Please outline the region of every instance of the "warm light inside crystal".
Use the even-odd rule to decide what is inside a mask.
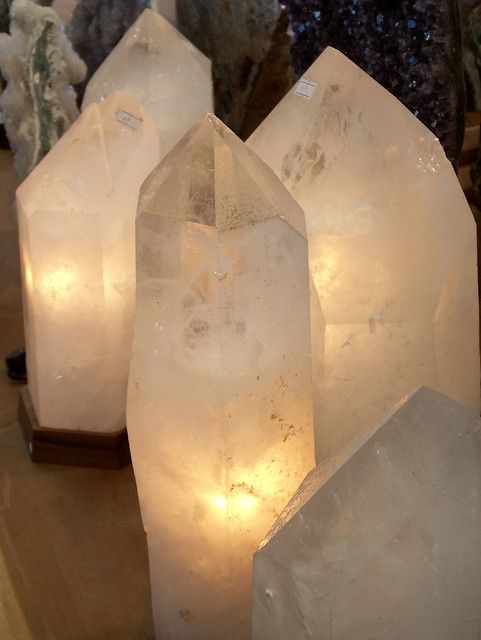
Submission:
[[[135,284],[134,233],[138,191],[143,180],[161,156],[160,135],[156,126],[136,100],[128,94],[116,93],[100,105],[92,105],[68,131],[17,190],[17,202],[24,291],[24,314],[30,396],[40,425],[47,428],[106,432],[119,431],[125,427],[125,407],[128,370],[131,346]],[[136,114],[141,125],[135,130],[117,118],[120,109]]]
[[[260,500],[253,495],[248,490],[234,491],[232,494],[227,496],[221,495],[216,495],[211,498],[211,502],[218,511],[221,517],[236,518],[244,518],[255,517],[257,508],[259,505]]]
[[[247,640],[250,635],[251,579],[252,555],[313,461],[309,340],[309,288],[306,239],[302,213],[273,174],[221,122],[210,116],[198,127],[194,127],[153,172],[142,188],[137,221],[137,293],[134,348],[129,383],[128,416],[129,438],[144,524],[147,530],[156,631],[159,637],[175,640]]]
[[[61,267],[43,276],[41,285],[46,295],[51,295],[55,297],[59,294],[65,296],[63,301],[67,302],[67,297],[69,293],[75,295],[75,291],[72,291],[74,285],[78,284],[78,280],[74,272],[67,266]],[[31,279],[31,270],[29,270],[30,276]]]

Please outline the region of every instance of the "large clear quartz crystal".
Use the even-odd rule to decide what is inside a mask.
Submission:
[[[196,123],[213,109],[213,93],[210,61],[170,24],[164,17],[146,8],[92,77],[86,88],[82,109],[93,102],[100,102],[114,90],[127,90],[136,97],[156,122],[169,149]]]
[[[86,80],[88,81],[139,16],[145,8],[150,8],[156,11],[174,25],[176,24],[176,0],[70,0],[74,5],[73,15],[67,28],[67,32],[77,52],[87,65],[88,71]],[[65,5],[65,0],[59,0],[63,9]]]
[[[421,385],[430,386],[479,411],[479,389],[478,306],[475,223],[456,176],[437,139],[402,104],[334,48],[326,50],[248,140],[249,144],[272,168],[304,209],[308,235],[312,289],[313,351],[324,367],[316,367],[316,449],[318,460],[325,459],[367,425],[379,421],[402,396]]]
[[[423,387],[405,401],[381,427],[370,428],[363,436],[355,438],[335,456],[312,471],[292,498],[254,557],[253,640],[386,640],[395,638],[432,640],[477,639],[481,626],[481,435],[481,422],[478,414],[434,391]]]
[[[29,389],[38,421],[44,427],[76,430],[113,432],[125,427],[125,405],[132,330],[135,286],[135,216],[140,185],[161,157],[160,134],[155,124],[137,101],[130,94],[116,93],[100,105],[91,105],[22,184],[17,191],[17,199],[23,272],[25,331],[28,362]]]
[[[314,465],[310,358],[308,257],[303,213],[271,171],[224,125],[211,115],[186,135],[152,173],[142,187],[137,222],[137,292],[133,357],[129,383],[127,423],[141,507],[148,540],[156,631],[159,638],[191,640],[248,640],[250,633],[252,555],[303,476]]]

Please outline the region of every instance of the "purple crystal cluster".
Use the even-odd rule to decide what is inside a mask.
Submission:
[[[464,129],[464,93],[459,9],[457,0],[306,0],[282,0],[281,5],[287,10],[295,37],[291,51],[295,72],[300,76],[328,45],[340,50],[398,98],[438,136],[451,162],[456,163],[461,148]]]

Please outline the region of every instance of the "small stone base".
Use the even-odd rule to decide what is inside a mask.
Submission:
[[[18,418],[27,443],[31,459],[35,462],[107,469],[120,469],[131,462],[127,433],[126,429],[113,433],[103,433],[46,428],[40,426],[37,420],[27,386],[20,391],[18,411]]]

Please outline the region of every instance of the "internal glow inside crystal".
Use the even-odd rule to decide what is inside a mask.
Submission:
[[[213,93],[210,61],[170,24],[164,17],[146,8],[137,20],[91,78],[86,89],[82,109],[93,102],[99,102],[115,90],[126,90],[136,97],[159,126],[165,144],[169,150],[190,128],[213,109]]]
[[[325,367],[316,369],[316,450],[318,459],[326,458],[367,425],[377,423],[402,396],[424,383],[479,411],[478,300],[476,258],[476,232],[473,218],[455,174],[436,138],[390,94],[336,50],[328,48],[249,139],[248,143],[273,169],[305,211],[309,241],[310,270],[314,285],[311,303],[313,322],[313,350]]]
[[[137,101],[131,95],[119,92],[114,94],[101,105],[91,105],[19,187],[17,196],[23,276],[25,325],[29,388],[38,421],[44,427],[76,430],[113,432],[125,427],[125,403],[132,330],[135,283],[135,215],[140,185],[160,159],[160,134],[155,124]]]
[[[311,401],[308,258],[303,214],[273,173],[224,125],[211,115],[192,129],[163,160],[142,187],[137,222],[137,294],[133,359],[129,382],[127,423],[141,507],[148,540],[156,635],[164,639],[247,640],[250,636],[251,572],[252,554],[314,459]]]

